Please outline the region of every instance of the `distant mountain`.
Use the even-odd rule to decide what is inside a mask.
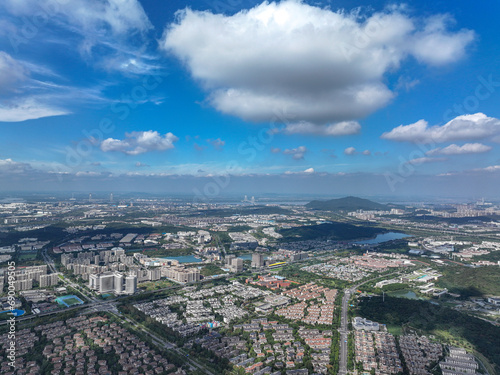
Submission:
[[[314,210],[335,211],[345,211],[368,210],[390,210],[391,206],[356,197],[351,196],[342,198],[327,200],[326,201],[316,200],[310,202],[305,205],[306,208]]]

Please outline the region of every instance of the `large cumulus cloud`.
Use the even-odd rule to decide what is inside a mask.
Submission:
[[[191,74],[208,92],[208,102],[221,112],[256,122],[276,121],[312,124],[301,128],[303,133],[320,133],[314,125],[327,126],[340,122],[355,121],[387,105],[395,95],[383,80],[387,72],[397,70],[407,57],[412,56],[421,63],[431,65],[444,65],[455,61],[463,56],[467,47],[475,37],[471,30],[450,31],[450,17],[437,15],[424,19],[415,19],[396,7],[366,16],[307,5],[299,1],[283,1],[279,3],[265,2],[258,6],[232,15],[214,14],[209,11],[196,11],[188,9],[178,12],[176,21],[167,27],[160,46],[182,60]],[[329,131],[327,135],[346,135],[345,128],[339,127],[339,132]],[[350,135],[360,130],[352,125]]]

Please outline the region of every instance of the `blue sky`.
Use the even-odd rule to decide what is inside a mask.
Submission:
[[[498,3],[447,2],[299,1],[263,2],[248,0],[201,0],[188,3],[127,0],[6,0],[0,6],[0,190],[139,191],[182,192],[210,197],[232,192],[394,195],[450,196],[498,198],[495,187],[500,180],[500,74],[498,66],[500,55],[496,17],[500,8]]]

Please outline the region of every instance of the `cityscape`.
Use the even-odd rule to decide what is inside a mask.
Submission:
[[[500,375],[500,53],[498,31],[499,2],[444,1],[290,0],[0,0],[0,318],[0,375]]]
[[[5,200],[0,204],[3,271],[2,328],[8,328],[10,313],[16,319],[16,367],[20,373],[144,373],[213,374],[218,373],[287,374],[375,374],[495,373],[498,365],[498,331],[500,327],[500,295],[498,279],[500,264],[500,203],[483,200],[458,204],[429,203],[407,204],[380,203],[352,196],[306,203],[259,203],[260,197],[208,204],[169,198],[99,198],[96,193],[93,198],[69,196]],[[9,330],[1,336],[2,350],[7,356]],[[2,371],[11,373],[8,362],[3,362]]]

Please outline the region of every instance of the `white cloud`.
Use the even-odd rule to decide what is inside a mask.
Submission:
[[[424,157],[420,157],[422,158],[418,158],[412,159],[406,162],[406,164],[418,165],[426,163],[430,163],[437,162],[445,161],[448,159],[444,158],[440,158]]]
[[[299,146],[299,147],[291,149],[286,149],[282,152],[287,155],[292,155],[293,159],[298,160],[299,160],[303,159],[305,154],[308,150],[307,147],[303,146]]]
[[[326,136],[338,136],[358,134],[360,132],[361,128],[360,124],[355,121],[345,121],[343,122],[335,123],[324,126],[318,125],[308,122],[303,122],[288,124],[286,124],[285,128],[279,131],[288,134],[308,134]]]
[[[310,167],[312,168],[309,168],[303,171],[305,173],[313,173],[315,172],[314,168]]]
[[[163,136],[158,132],[150,130],[151,131],[136,131],[125,134],[126,138],[121,140],[110,138],[103,140],[101,144],[101,150],[105,152],[115,151],[122,152],[129,155],[136,155],[152,151],[162,151],[174,148],[174,144],[179,138],[169,132]]]
[[[135,0],[73,0],[69,1],[53,0],[7,0],[3,2],[4,12],[16,18],[24,18],[36,21],[35,26],[29,26],[30,37],[22,42],[53,43],[61,44],[68,48],[75,49],[92,64],[101,68],[118,70],[126,74],[140,74],[157,70],[153,59],[145,53],[147,42],[144,35],[153,27],[139,1]],[[12,28],[10,24],[0,24],[0,28]],[[25,35],[25,30],[17,30],[14,34]]]
[[[459,147],[457,144],[452,144],[446,147],[442,148],[437,148],[430,151],[425,154],[430,155],[450,155],[467,154],[482,153],[490,151],[492,147],[479,143],[467,143]]]
[[[473,32],[465,30],[455,32],[449,31],[447,17],[434,17],[422,20],[405,15],[400,6],[362,18],[358,12],[347,13],[308,5],[300,1],[286,0],[279,3],[267,2],[248,10],[243,10],[231,16],[187,9],[178,12],[177,21],[167,27],[160,43],[163,49],[172,53],[184,62],[194,78],[200,82],[209,93],[208,102],[218,110],[251,121],[279,121],[293,124],[287,127],[289,132],[302,132],[322,135],[342,133],[336,124],[361,118],[387,105],[394,95],[385,83],[384,76],[389,71],[394,72],[407,57],[412,55],[423,63],[437,65],[450,63],[462,56],[473,38]],[[328,130],[320,130],[310,125],[294,125],[301,122],[326,126]],[[434,54],[430,54],[425,50],[426,46],[432,46]],[[355,128],[351,124],[347,134],[351,134]]]
[[[29,75],[29,71],[20,63],[8,54],[0,50],[0,95],[11,94],[17,92],[19,88],[19,84],[27,80]]]
[[[494,166],[490,166],[483,168],[474,169],[473,171],[478,172],[500,172],[500,165],[492,165]]]
[[[89,36],[106,36],[110,33],[115,36],[138,32],[143,32],[149,30],[152,26],[143,9],[140,3],[135,0],[97,0],[93,1],[79,0],[64,1],[58,0],[6,0],[5,5],[9,12],[17,16],[43,15],[54,17],[54,21],[58,21],[67,27],[71,27],[72,31]]]
[[[28,98],[24,99],[19,99],[16,104],[12,104],[0,105],[0,122],[17,122],[39,118],[69,114],[70,112],[64,109],[61,109],[41,102],[34,98]]]
[[[90,171],[79,171],[75,173],[76,178],[77,177],[101,177],[107,175],[109,175],[100,172]]]
[[[271,153],[280,153],[281,151],[281,149],[279,148],[271,148]]]
[[[474,40],[474,31],[463,29],[454,33],[450,33],[446,28],[448,24],[453,23],[453,20],[447,15],[432,16],[427,20],[424,30],[414,34],[412,49],[412,54],[420,61],[435,65],[441,65],[458,60],[463,57],[465,52],[464,47]]]
[[[72,112],[66,108],[73,103],[101,103],[108,100],[101,96],[103,86],[92,88],[69,86],[52,81],[54,79],[65,82],[64,78],[43,65],[15,59],[7,53],[0,51],[0,121],[7,122],[16,122],[46,117],[64,115]]]
[[[355,148],[353,147],[349,147],[345,149],[344,152],[345,155],[355,155],[357,152]]]
[[[32,171],[33,169],[30,164],[27,163],[17,162],[9,158],[10,159],[0,159],[0,173],[18,174]]]
[[[435,126],[429,127],[427,121],[421,120],[409,125],[401,125],[388,132],[382,134],[381,138],[390,140],[403,142],[403,141],[419,143],[419,142],[432,143],[437,142],[437,143],[461,140],[469,140],[482,139],[500,134],[500,119],[488,117],[482,113],[458,116],[442,126]]]
[[[215,149],[219,150],[223,148],[225,144],[225,141],[224,141],[219,138],[215,139],[208,139],[207,142],[211,144]]]

